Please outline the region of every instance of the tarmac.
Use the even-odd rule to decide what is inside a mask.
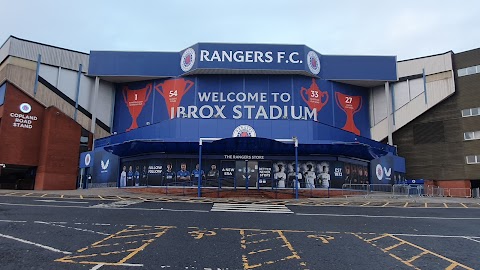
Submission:
[[[142,190],[135,188],[93,188],[87,189],[65,190],[0,190],[0,196],[29,197],[64,199],[115,200],[136,200],[160,202],[179,202],[202,203],[228,202],[231,203],[250,203],[273,204],[296,205],[333,206],[352,206],[375,207],[438,208],[473,208],[480,209],[480,198],[433,197],[425,196],[393,196],[389,193],[361,196],[349,196],[326,198],[275,199],[252,197],[240,197],[218,198],[161,194],[149,192],[142,192]]]

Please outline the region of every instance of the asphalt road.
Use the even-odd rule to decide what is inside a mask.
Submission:
[[[217,270],[248,269],[480,269],[480,231],[480,208],[418,208],[315,206],[294,206],[240,203],[223,203],[145,202],[138,200],[105,201],[99,200],[51,199],[1,196],[0,201],[0,269],[213,269]]]

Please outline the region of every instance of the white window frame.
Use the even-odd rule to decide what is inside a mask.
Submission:
[[[474,132],[464,132],[464,140],[468,141],[471,140],[475,140]],[[471,133],[469,134],[471,134],[470,138],[467,138],[467,134]]]
[[[480,155],[468,155],[470,156],[466,156],[466,163],[469,164],[479,164],[480,162]],[[474,157],[475,159],[475,161],[473,162],[469,162],[468,159],[470,157]]]
[[[468,75],[467,70],[466,68],[461,68],[463,69],[458,69],[457,72],[458,77],[468,76],[466,75]]]
[[[470,109],[465,109],[461,110],[462,117],[466,117],[479,116],[480,114],[480,108],[468,108]],[[473,109],[477,109],[477,114],[473,114]],[[466,114],[466,112],[469,112],[469,114]]]

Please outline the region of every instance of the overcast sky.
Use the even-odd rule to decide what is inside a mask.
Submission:
[[[168,1],[156,0],[83,0],[79,1],[57,0],[0,0],[0,41],[1,45],[10,35],[25,39],[84,52],[92,50],[149,51],[179,51],[199,42],[291,44],[304,44],[323,54],[358,55],[397,55],[399,60],[413,58],[452,51],[460,52],[480,47],[480,0],[449,1],[445,0],[404,0],[400,1],[348,0],[329,1],[277,0],[214,0],[174,0]]]

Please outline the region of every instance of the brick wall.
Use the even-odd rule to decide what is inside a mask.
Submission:
[[[69,189],[75,189],[76,187],[78,161],[79,159],[79,145],[81,133],[81,126],[72,119],[63,113],[58,109],[54,107],[50,107],[45,110],[43,129],[41,140],[41,145],[38,168],[35,183],[35,189],[46,189],[50,190]]]
[[[10,83],[7,83],[5,102],[3,106],[4,113],[1,121],[0,132],[0,163],[33,166],[37,166],[38,162],[38,156],[40,148],[40,140],[42,131],[44,107],[22,91]],[[14,124],[21,120],[21,117],[12,117],[11,114],[20,114],[38,117],[37,120],[31,122],[31,128],[14,127]],[[25,114],[20,111],[20,103],[29,103],[32,109],[30,113]]]

